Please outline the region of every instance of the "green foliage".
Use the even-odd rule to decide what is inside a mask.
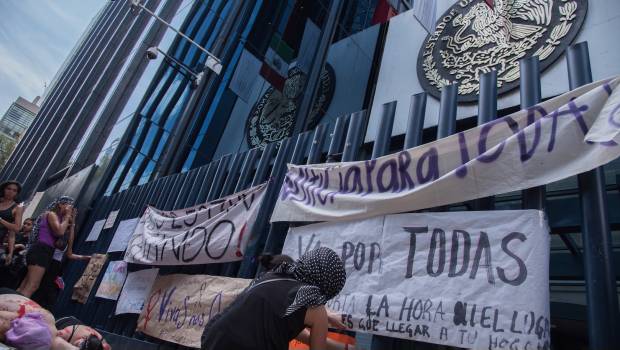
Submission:
[[[4,167],[9,158],[17,143],[17,141],[5,135],[1,134],[0,135],[0,169]]]

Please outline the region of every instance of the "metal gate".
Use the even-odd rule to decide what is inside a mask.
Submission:
[[[76,250],[82,253],[105,253],[113,236],[102,234],[96,242],[84,241],[94,222],[106,218],[111,211],[120,210],[115,226],[107,232],[114,232],[119,221],[140,216],[147,204],[166,210],[186,207],[224,196],[271,179],[245,258],[242,262],[184,267],[162,267],[160,274],[177,273],[220,275],[253,278],[257,271],[256,256],[262,252],[279,253],[282,247],[288,227],[287,223],[268,224],[286,168],[286,163],[296,164],[362,160],[381,156],[453,134],[457,131],[457,85],[450,85],[442,90],[438,127],[423,130],[427,94],[412,95],[406,134],[402,137],[391,137],[397,102],[383,104],[382,120],[373,144],[363,144],[367,112],[361,111],[338,118],[333,126],[320,125],[315,129],[264,147],[226,156],[188,172],[171,175],[96,200],[90,213],[78,236]],[[578,175],[578,188],[547,196],[544,187],[525,190],[522,194],[511,194],[495,198],[491,197],[449,206],[461,210],[480,210],[534,208],[547,210],[553,234],[557,234],[565,246],[561,254],[553,254],[551,270],[552,279],[575,280],[586,279],[588,339],[590,349],[610,349],[619,347],[618,303],[614,265],[614,253],[617,263],[620,253],[613,252],[610,229],[620,230],[620,210],[614,209],[608,218],[607,200],[613,200],[613,207],[620,208],[619,188],[605,186],[602,168]],[[137,338],[159,344],[159,348],[185,348],[135,333],[137,315],[114,315],[115,301],[95,299],[93,292],[85,305],[71,302],[71,288],[80,276],[85,266],[84,262],[72,262],[65,270],[66,291],[62,294],[55,311],[57,316],[74,315],[91,325],[117,335]],[[539,63],[536,57],[521,60],[521,108],[527,108],[540,102],[541,90]],[[567,56],[571,90],[592,81],[586,43],[579,43],[568,49]],[[497,118],[497,83],[495,71],[481,76],[478,125]],[[397,339],[373,336],[371,349],[447,348]],[[583,249],[572,236],[573,232],[583,232]],[[123,252],[109,253],[109,260],[121,260]],[[552,306],[552,313],[569,311]],[[582,215],[566,215],[570,208]],[[129,270],[134,271],[143,267],[130,265]],[[442,207],[435,210],[449,210]]]

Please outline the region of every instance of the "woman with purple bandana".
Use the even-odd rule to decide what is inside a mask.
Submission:
[[[46,270],[49,269],[53,259],[54,250],[62,246],[66,246],[66,234],[69,229],[73,227],[76,213],[73,207],[74,200],[70,197],[62,196],[53,201],[47,208],[38,218],[33,229],[30,240],[31,244],[26,257],[28,268],[26,276],[17,291],[28,298],[38,289]]]

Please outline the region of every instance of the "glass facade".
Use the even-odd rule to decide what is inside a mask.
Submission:
[[[188,75],[182,68],[177,67],[163,55],[159,54],[157,58],[151,61],[133,90],[118,119],[111,131],[97,159],[97,164],[106,164],[117,150],[123,153],[108,186],[108,192],[117,190],[121,187],[144,182],[151,178],[154,165],[159,158],[169,135],[185,105],[191,92]],[[197,32],[197,23],[200,18],[205,19],[209,13],[214,17],[214,11],[208,6],[210,2],[202,2],[198,8],[193,0],[184,0],[170,23],[174,28],[180,28],[191,37]],[[191,50],[189,43],[168,30],[157,47],[190,67],[192,59],[196,61],[192,66],[199,66],[195,50]],[[120,145],[121,139],[129,132],[126,144]],[[194,16],[193,24],[187,19]],[[136,175],[139,170],[145,174]],[[197,57],[203,62],[205,57]]]
[[[282,104],[291,105],[287,117],[291,123],[291,109],[295,110],[305,92],[297,89],[295,98],[287,98],[280,83],[306,77],[307,69],[313,62],[313,55],[325,24],[331,2],[327,0],[315,1],[288,0],[284,1],[257,2],[253,7],[242,6],[233,11],[234,1],[205,1],[187,5],[190,10],[183,16],[176,16],[172,24],[208,50],[218,49],[224,61],[224,71],[203,91],[194,111],[184,125],[178,125],[190,98],[198,92],[192,88],[187,70],[172,60],[160,57],[156,73],[145,74],[122,113],[99,157],[99,162],[110,157],[116,151],[122,135],[128,129],[127,142],[118,149],[118,160],[105,193],[114,193],[134,185],[144,183],[153,178],[161,166],[166,152],[175,152],[168,172],[186,171],[204,164],[225,152],[237,149],[252,148],[254,144],[240,141],[247,140],[248,128],[252,114],[263,113],[252,108],[268,89],[277,90]],[[377,29],[372,30],[361,36],[356,34],[371,26],[377,1],[345,1],[328,56],[332,55],[333,47],[340,46],[340,50],[352,49],[362,73],[361,89],[355,97],[356,102],[345,108],[330,113],[329,109],[342,103],[332,103],[338,77],[344,74],[345,80],[360,72],[334,70],[352,59],[343,55],[328,58],[330,81],[329,95],[314,123],[335,118],[337,113],[349,113],[364,108],[363,102],[377,37]],[[205,63],[205,54],[182,38],[176,37],[166,50],[166,39],[160,47],[176,60],[196,71]],[[250,12],[248,21],[237,27],[236,32],[217,42],[228,19],[241,15],[242,10]],[[248,89],[249,97],[230,86],[239,82],[239,75],[253,85]],[[167,145],[180,130],[182,134],[178,145]],[[241,135],[231,140],[224,135],[240,131]],[[273,67],[273,58],[285,63],[278,69]],[[250,70],[245,60],[248,56],[254,64]],[[140,84],[151,79],[146,91]],[[286,130],[280,138],[289,135],[291,130]],[[242,75],[236,71],[249,70]],[[305,64],[304,72],[300,67]]]

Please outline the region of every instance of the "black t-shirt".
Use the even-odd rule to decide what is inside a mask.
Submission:
[[[283,275],[269,273],[256,285],[238,296],[236,300],[225,310],[219,315],[214,317],[204,330],[201,343],[203,350],[227,350],[231,349],[240,350],[288,350],[288,343],[293,339],[305,328],[304,323],[306,308],[301,308],[288,316],[284,317],[287,308],[293,301],[298,290],[304,284],[295,280],[282,280],[290,277]]]
[[[29,238],[25,236],[22,232],[18,232],[15,236],[15,244],[20,244],[24,245],[28,244],[28,242]]]

